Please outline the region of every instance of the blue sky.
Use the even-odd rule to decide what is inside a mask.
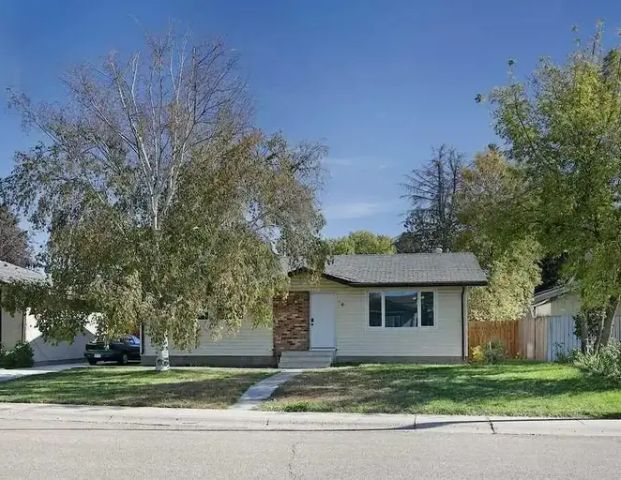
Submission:
[[[474,96],[506,82],[506,60],[516,59],[518,73],[528,73],[542,55],[561,61],[575,45],[571,25],[579,25],[582,37],[589,37],[598,18],[605,19],[610,44],[621,24],[621,2],[545,0],[531,1],[353,1],[320,0],[306,1],[233,0],[223,1],[57,1],[1,0],[0,5],[0,87],[15,86],[38,100],[62,100],[64,92],[58,78],[70,65],[84,60],[95,61],[112,49],[128,52],[141,46],[143,28],[160,32],[172,21],[198,37],[219,37],[240,54],[242,72],[248,79],[256,107],[257,124],[266,131],[283,131],[293,142],[305,139],[322,141],[331,149],[325,164],[329,172],[321,199],[327,219],[326,236],[342,235],[359,228],[391,235],[399,234],[407,205],[401,197],[404,175],[430,157],[431,147],[448,142],[469,157],[495,140],[487,107],[474,103]],[[0,176],[10,173],[14,151],[32,145],[37,136],[22,132],[18,116],[0,104]]]

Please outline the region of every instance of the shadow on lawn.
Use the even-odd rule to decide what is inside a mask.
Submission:
[[[499,413],[515,415],[523,411],[542,415],[549,411],[556,415],[549,404],[557,401],[557,412],[575,412],[588,416],[591,406],[590,399],[572,400],[584,394],[595,394],[619,390],[602,379],[586,376],[574,369],[553,364],[518,363],[493,366],[414,366],[410,365],[345,367],[327,372],[310,372],[284,385],[276,395],[276,401],[283,400],[284,410],[383,412],[387,413],[404,412],[463,414]],[[596,415],[601,418],[618,418],[619,413],[607,409],[614,406],[600,405]]]
[[[157,373],[151,370],[103,368],[70,371],[19,379],[0,385],[0,401],[99,405],[222,408],[234,403],[248,387],[266,376],[264,373],[257,372],[175,369],[165,373]]]

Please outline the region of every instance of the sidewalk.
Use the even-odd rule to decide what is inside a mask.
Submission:
[[[257,408],[262,403],[268,400],[277,388],[284,383],[303,372],[303,369],[292,369],[281,371],[254,384],[244,393],[236,403],[228,408],[235,410],[252,410]]]
[[[63,371],[75,368],[85,368],[89,366],[86,362],[67,363],[38,366],[29,368],[11,369],[0,368],[0,382],[7,381],[26,376],[38,375],[43,374]]]
[[[235,410],[172,409],[143,407],[112,407],[0,403],[0,431],[2,420],[19,421],[40,421],[59,422],[58,428],[63,428],[61,422],[97,424],[97,428],[128,429],[143,429],[225,431],[355,431],[384,430],[409,431],[422,434],[431,432],[452,433],[473,433],[485,435],[550,435],[573,436],[621,436],[621,420],[553,419],[514,417],[402,415],[374,414],[301,413],[268,412]]]

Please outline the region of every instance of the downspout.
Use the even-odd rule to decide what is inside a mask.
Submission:
[[[145,334],[144,323],[141,323],[140,328],[140,351],[141,355],[144,355],[145,351]]]
[[[466,361],[465,342],[466,322],[468,320],[466,318],[465,299],[466,287],[462,286],[461,299],[461,353],[462,361],[464,362]]]

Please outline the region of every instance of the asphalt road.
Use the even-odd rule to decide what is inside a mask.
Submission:
[[[0,420],[0,478],[5,479],[158,479],[208,478],[213,479],[324,479],[406,479],[539,479],[596,478],[600,480],[621,478],[621,437],[539,436],[487,435],[467,433],[442,433],[425,431],[202,431],[152,426],[127,426],[110,424],[29,420]]]

